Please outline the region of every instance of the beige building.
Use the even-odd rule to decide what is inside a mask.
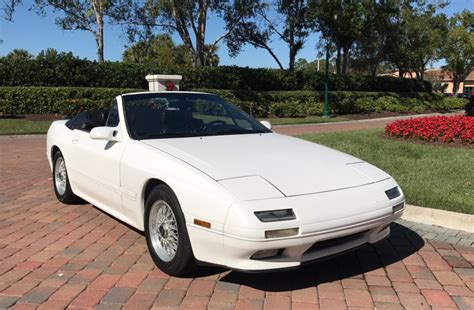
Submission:
[[[474,71],[471,71],[471,72],[467,77],[464,82],[465,83],[460,83],[460,85],[458,89],[458,93],[463,93],[471,96],[474,95]],[[447,85],[445,92],[446,93],[452,94],[454,93],[452,80],[449,76],[443,78],[443,83]]]
[[[446,85],[443,93],[450,94],[454,94],[453,84],[452,79],[449,72],[443,72],[443,70],[438,68],[439,69],[429,69],[425,71],[425,80],[437,80],[441,81],[443,85]],[[465,80],[465,86],[464,83],[460,83],[458,90],[458,94],[464,93],[470,95],[474,95],[474,71],[472,71]],[[413,72],[408,72],[404,74],[404,78],[416,78],[416,74]],[[399,75],[398,71],[387,73],[381,75],[387,75],[391,76],[398,77]]]

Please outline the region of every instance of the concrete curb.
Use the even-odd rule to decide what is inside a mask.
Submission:
[[[413,118],[431,116],[450,116],[464,113],[464,110],[459,110],[459,111],[447,113],[439,113],[417,114],[405,115],[388,117],[368,119],[354,120],[334,122],[316,123],[297,124],[275,125],[271,127],[276,128],[289,128],[297,127],[320,126],[332,126],[344,124],[368,123],[386,120],[390,121],[391,120],[396,120]]]
[[[430,225],[440,226],[446,228],[457,230],[462,230],[467,232],[474,233],[474,215],[458,213],[456,212],[427,208],[410,205],[407,204],[404,212],[402,216],[402,219]]]

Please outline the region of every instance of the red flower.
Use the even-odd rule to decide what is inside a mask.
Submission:
[[[173,91],[175,88],[175,86],[173,82],[169,81],[167,81],[166,84],[166,90],[169,91]]]
[[[419,139],[431,142],[440,141],[444,143],[452,143],[459,142],[465,144],[474,144],[474,118],[461,115],[457,115],[455,116],[438,116],[414,118],[394,121],[385,127],[385,133],[390,136],[414,139]]]

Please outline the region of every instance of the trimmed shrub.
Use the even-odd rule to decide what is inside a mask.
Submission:
[[[81,111],[95,109],[110,107],[115,97],[118,95],[129,92],[138,91],[134,89],[106,88],[84,88],[62,87],[0,87],[0,112],[7,114],[39,114],[58,113],[67,116],[73,115]]]
[[[303,106],[300,102],[290,101],[284,101],[282,102],[276,102],[271,104],[270,107],[270,113],[273,115],[277,117],[304,117],[306,116],[306,112],[304,109],[304,104]]]
[[[376,102],[373,97],[366,96],[368,97],[364,97],[356,99],[355,103],[355,107],[359,113],[364,113],[379,112],[375,103]]]
[[[432,92],[432,86],[430,82],[426,81],[419,81],[415,79],[403,79],[387,76],[378,76],[374,78],[370,76],[350,75],[341,75],[329,74],[329,89],[333,90],[346,91],[352,90],[355,91],[371,91],[394,92]],[[312,72],[308,71],[302,73],[303,79],[303,90],[323,90],[324,88],[325,76],[323,72],[314,71]]]
[[[147,83],[144,77],[148,74],[181,74],[183,78],[181,85],[182,89],[189,89],[202,88],[265,91],[302,90],[324,90],[324,73],[312,70],[299,71],[292,73],[278,69],[254,68],[231,66],[205,67],[192,68],[188,67],[161,67],[151,64],[138,64],[108,61],[102,64],[73,56],[71,53],[59,53],[55,51],[41,52],[35,59],[11,59],[6,57],[0,58],[0,86],[7,86],[95,87],[112,88],[130,88],[147,89]],[[329,88],[334,91],[371,91],[414,92],[431,92],[431,86],[430,82],[421,82],[414,79],[404,79],[383,76],[374,78],[367,76],[341,75],[329,74]]]
[[[139,91],[139,89],[113,88],[50,87],[0,87],[0,111],[5,114],[50,113],[57,113],[69,116],[84,110],[109,107],[115,96],[125,93]],[[438,94],[418,93],[360,92],[341,91],[329,92],[329,105],[332,113],[336,115],[385,111],[402,112],[447,111],[464,106],[466,99],[448,98]],[[276,116],[281,117],[300,117],[322,114],[323,92],[309,91],[277,91],[259,92],[248,90],[231,90],[197,89],[203,91],[215,94],[226,99],[256,117]]]
[[[401,113],[431,111],[437,111],[441,112],[459,108],[460,101],[451,101],[442,94],[430,93],[401,93],[379,92],[363,92],[335,91],[329,93],[329,104],[331,113],[338,115],[364,113],[371,113],[383,111],[389,111]],[[276,107],[270,108],[273,103],[277,103],[278,109],[278,113],[283,116],[291,114],[297,114],[294,107],[283,108],[284,103],[296,103],[302,106],[312,106],[312,114],[306,113],[306,115],[322,115],[323,92],[307,91],[279,91],[261,92],[226,90],[198,89],[201,91],[213,93],[227,99],[240,107],[247,112],[257,117],[263,117],[272,116],[272,112],[276,111]],[[309,108],[301,108],[307,111]]]

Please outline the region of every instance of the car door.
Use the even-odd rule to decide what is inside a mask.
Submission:
[[[119,142],[91,139],[89,132],[75,129],[72,137],[73,151],[70,155],[73,167],[77,190],[87,199],[92,203],[98,204],[98,207],[105,208],[122,214],[120,183],[120,160],[125,147],[123,142]],[[118,128],[119,122],[119,117],[117,103],[115,101],[108,115],[105,126]]]

